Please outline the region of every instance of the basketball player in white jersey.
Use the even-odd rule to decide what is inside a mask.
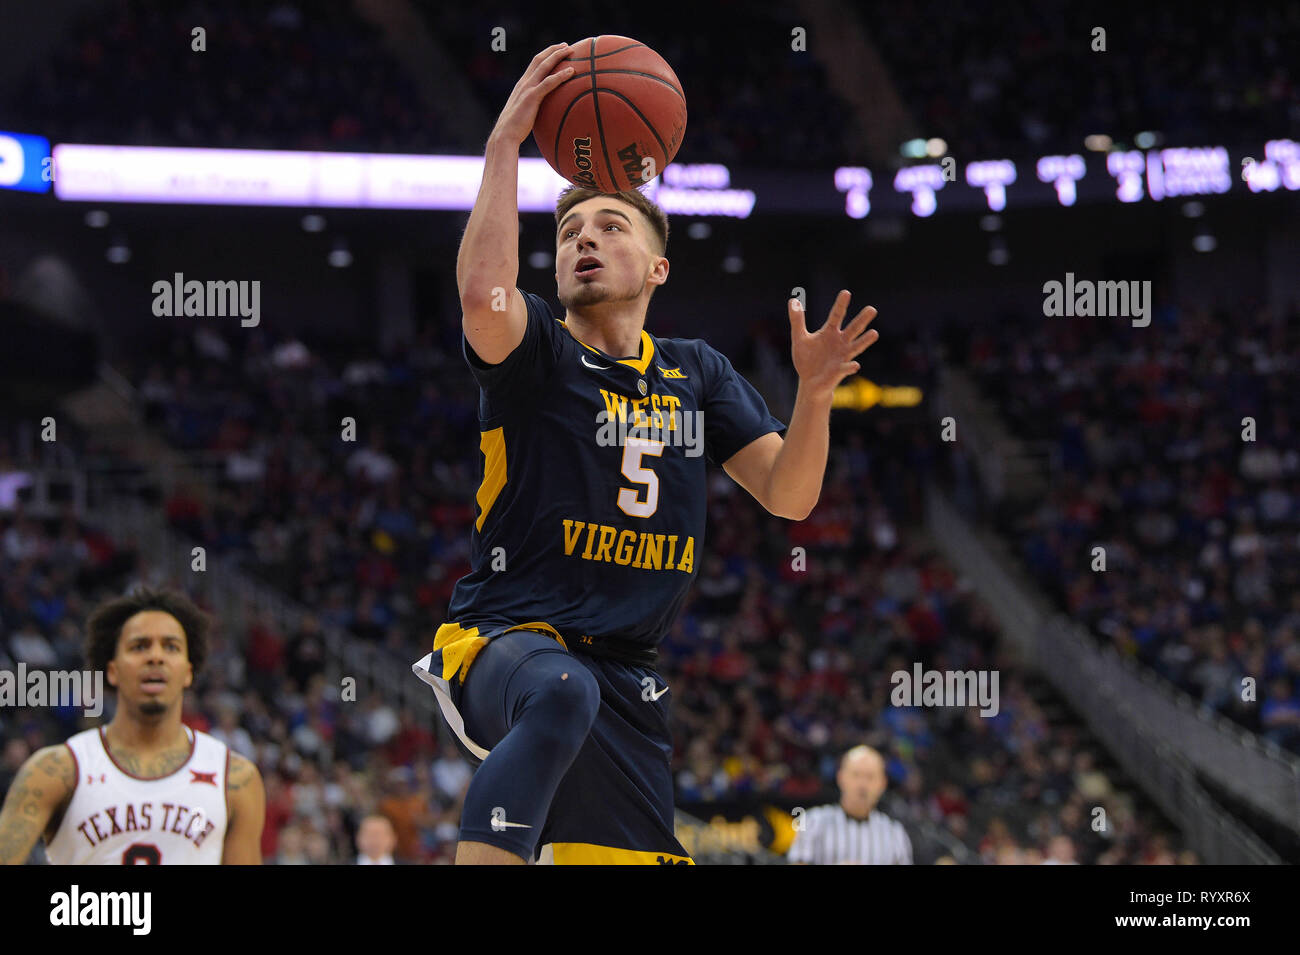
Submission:
[[[260,842],[264,821],[266,795],[256,766],[210,735],[187,728],[181,721],[183,695],[207,654],[208,617],[184,596],[170,591],[139,590],[101,605],[87,620],[86,666],[103,671],[119,697],[111,723],[76,734],[65,743],[37,750],[22,766],[0,809],[0,864],[23,864],[41,834],[45,837],[48,859],[55,864],[261,864]]]

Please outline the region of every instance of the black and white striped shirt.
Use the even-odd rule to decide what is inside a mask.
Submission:
[[[851,818],[839,804],[814,807],[804,815],[802,830],[796,829],[795,839],[787,855],[788,861],[815,864],[863,864],[868,865],[913,864],[911,842],[903,826],[879,810],[873,810],[866,819]]]

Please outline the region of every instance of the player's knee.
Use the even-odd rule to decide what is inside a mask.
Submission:
[[[570,660],[557,672],[549,674],[532,689],[526,710],[528,718],[535,723],[539,732],[561,745],[581,745],[595,720],[600,705],[600,689],[595,677],[580,663]]]
[[[572,715],[574,722],[582,724],[584,735],[596,718],[600,701],[600,689],[595,676],[584,666],[574,661],[561,672],[559,678],[551,677],[540,689],[540,697],[546,701],[548,708],[562,710]]]

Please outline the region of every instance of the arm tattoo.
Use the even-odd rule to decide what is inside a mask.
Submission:
[[[255,768],[250,760],[244,757],[232,753],[231,765],[226,785],[228,791],[235,792],[250,782]]]
[[[75,786],[76,780],[75,768],[73,764],[64,753],[60,753],[58,749],[52,748],[38,760],[37,765],[46,775],[60,780],[66,789],[70,790]]]
[[[75,780],[72,770],[54,749],[24,764],[11,786],[0,812],[0,864],[20,864],[25,861],[51,814],[51,808],[44,803],[47,793],[51,796],[61,791],[66,796]]]

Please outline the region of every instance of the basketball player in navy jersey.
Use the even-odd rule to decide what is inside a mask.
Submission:
[[[798,393],[788,428],[770,414],[762,399],[721,354],[699,339],[658,339],[644,329],[650,296],[668,279],[668,220],[660,208],[636,191],[605,194],[576,188],[561,193],[556,212],[556,280],[565,318],[553,316],[543,298],[517,288],[519,231],[517,199],[519,148],[532,130],[540,100],[570,74],[547,75],[572,49],[563,43],[537,54],[511,95],[487,143],[483,179],[457,258],[464,354],[478,384],[482,477],[471,541],[472,572],[458,581],[431,651],[413,669],[433,688],[446,719],[468,751],[482,762],[466,793],[456,860],[460,864],[582,863],[691,864],[674,833],[667,686],[655,670],[656,649],[680,609],[696,571],[705,529],[707,458],[720,465],[773,515],[802,521],[817,503],[827,461],[832,393],[837,384],[860,368],[854,359],[877,339],[870,306],[842,327],[850,296],[841,291],[823,328],[808,333],[798,299],[788,303]]]
[[[66,743],[41,748],[24,763],[6,795],[0,815],[0,864],[22,864],[43,834],[52,864],[259,864],[266,795],[256,766],[215,738],[181,724],[183,695],[207,654],[208,617],[182,595],[166,591],[139,590],[101,605],[87,619],[86,666],[103,672],[117,693],[117,708],[111,723],[73,735]]]

